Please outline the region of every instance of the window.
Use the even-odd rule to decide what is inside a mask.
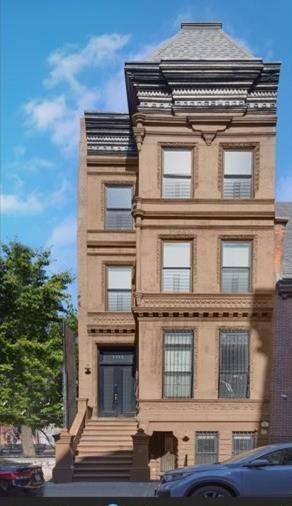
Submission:
[[[220,353],[219,359],[220,363],[219,370],[219,398],[248,398],[249,394],[249,335],[247,331],[225,330],[220,331]]]
[[[253,432],[233,432],[232,435],[232,454],[235,455],[239,454],[243,452],[248,451],[255,448],[256,446],[256,434]]]
[[[193,331],[169,331],[165,333],[164,340],[164,383],[163,390],[164,398],[192,398],[193,368]]]
[[[210,464],[218,462],[218,432],[196,432],[195,453],[195,464]]]
[[[260,459],[264,459],[269,461],[271,465],[287,465],[292,466],[292,448],[288,448],[280,450],[271,453],[267,455],[260,457]]]
[[[234,151],[226,150],[224,153],[224,179],[223,194],[225,199],[247,199],[251,198],[252,192],[252,177],[253,155],[253,151],[239,151],[241,150]]]
[[[132,198],[133,186],[120,186],[115,185],[111,186],[106,186],[106,219],[105,221],[106,229],[115,229],[119,230],[132,229],[133,223],[131,212],[132,204]]]
[[[249,292],[251,288],[250,270],[251,260],[251,242],[235,241],[222,241],[222,262],[221,285],[222,292],[227,293],[238,293]]]
[[[163,262],[162,285],[163,291],[178,292],[189,292],[191,288],[191,279],[190,256],[191,246],[190,242],[163,242]]]
[[[117,311],[126,312],[131,310],[131,302],[132,272],[132,268],[128,266],[112,266],[107,268],[107,307],[108,311]]]
[[[162,162],[163,168],[163,197],[167,198],[182,199],[186,199],[191,197],[191,184],[192,162],[192,149],[182,149],[164,148],[162,154],[163,158]]]

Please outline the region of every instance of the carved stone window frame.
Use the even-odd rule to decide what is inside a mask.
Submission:
[[[164,350],[165,336],[166,332],[170,332],[189,331],[193,333],[193,344],[192,383],[192,396],[187,398],[172,398],[177,400],[190,399],[194,399],[198,398],[198,333],[198,328],[194,327],[192,323],[186,324],[179,322],[176,323],[178,324],[162,326],[160,330],[160,334],[161,362],[161,372],[160,376],[161,380],[161,386],[160,390],[161,394],[161,399],[165,401],[169,401],[173,399],[164,397],[164,387],[163,389],[164,381]]]
[[[251,254],[250,277],[250,292],[244,292],[241,294],[249,294],[253,293],[256,281],[257,275],[257,251],[258,239],[257,235],[253,234],[242,235],[230,234],[225,234],[217,236],[217,283],[219,287],[219,293],[223,293],[221,290],[221,279],[222,257],[222,242],[225,241],[251,242]],[[229,293],[232,294],[232,292]]]
[[[175,233],[175,235],[167,234],[159,234],[157,242],[157,278],[159,285],[159,293],[165,293],[182,294],[193,293],[197,280],[197,236],[193,234],[185,234]],[[162,274],[163,270],[163,242],[189,242],[191,246],[190,259],[191,280],[190,292],[167,292],[162,290],[163,286]]]
[[[133,306],[134,300],[135,284],[136,264],[134,261],[128,260],[117,260],[109,261],[111,260],[102,261],[101,291],[102,297],[101,296],[103,306],[105,312],[114,313],[108,310],[108,301],[107,297],[108,283],[107,268],[110,267],[120,267],[118,266],[131,267],[132,269],[132,289],[131,300]],[[133,311],[122,312],[120,313],[125,313],[129,314]]]
[[[158,142],[157,144],[158,148],[157,153],[157,187],[160,192],[160,198],[164,200],[168,200],[175,201],[177,200],[182,201],[188,200],[194,198],[196,190],[198,186],[198,143],[190,142],[173,142]],[[187,148],[192,150],[192,156],[191,179],[191,190],[189,198],[175,199],[171,199],[163,197],[163,150],[167,148],[172,149],[182,149]]]
[[[216,385],[217,385],[216,389],[217,393],[216,395],[218,400],[231,400],[239,402],[245,402],[249,400],[253,399],[254,370],[255,365],[254,361],[255,355],[255,351],[254,346],[255,338],[253,330],[250,326],[239,325],[235,325],[231,324],[230,326],[226,325],[216,326],[216,355],[217,357],[215,369]],[[220,331],[243,331],[248,333],[249,337],[249,384],[248,397],[244,397],[228,399],[219,397],[219,387],[220,359]]]
[[[255,198],[255,195],[259,188],[260,170],[260,142],[231,142],[223,143],[219,143],[218,173],[218,189],[220,193],[221,198],[225,200],[233,200],[237,201],[244,200],[250,200]],[[252,151],[252,190],[250,199],[224,199],[224,151]]]
[[[105,225],[106,225],[106,188],[109,186],[116,186],[120,187],[125,186],[127,187],[132,186],[132,202],[136,194],[136,182],[132,180],[125,180],[120,181],[114,180],[104,180],[101,182],[100,199],[100,208],[102,227],[103,230],[106,231],[122,233],[128,233],[134,230],[134,218],[133,221],[133,225],[131,229],[107,229]]]

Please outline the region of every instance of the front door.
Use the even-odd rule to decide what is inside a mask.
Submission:
[[[108,350],[101,350],[100,357],[99,372],[99,416],[110,417],[128,417],[135,416],[135,407],[136,403],[135,396],[135,375],[134,350],[126,349],[112,349]]]

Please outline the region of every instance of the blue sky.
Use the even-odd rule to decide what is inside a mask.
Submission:
[[[1,156],[2,210],[1,237],[4,241],[15,238],[36,247],[52,247],[55,269],[69,269],[76,273],[76,208],[79,120],[83,110],[124,111],[126,107],[123,72],[123,61],[142,58],[160,43],[174,34],[179,28],[181,21],[222,21],[224,29],[256,55],[267,60],[282,61],[278,107],[277,176],[277,199],[292,200],[292,143],[291,130],[292,104],[291,97],[292,75],[292,37],[291,32],[292,0],[198,0],[194,1],[176,0],[144,1],[122,0],[1,0],[2,11]]]

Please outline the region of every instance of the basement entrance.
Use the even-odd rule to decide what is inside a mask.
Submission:
[[[135,416],[136,412],[135,385],[135,355],[133,349],[112,349],[100,350],[99,373],[99,416],[104,417],[128,417]]]

